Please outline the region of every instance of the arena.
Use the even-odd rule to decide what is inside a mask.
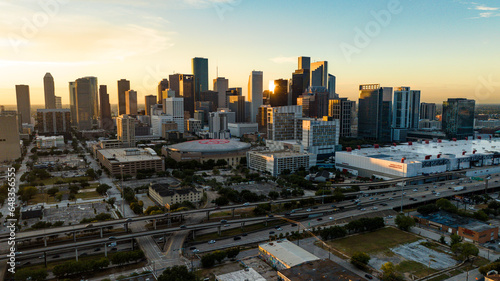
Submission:
[[[242,158],[246,157],[246,152],[250,149],[251,145],[249,143],[241,142],[237,140],[217,139],[204,139],[202,140],[198,140],[185,142],[164,147],[162,152],[166,157],[170,157],[177,161],[188,161],[195,160],[201,162],[212,160],[216,161],[221,159],[227,161],[228,165],[233,166],[239,165]]]
[[[343,171],[343,170],[359,176],[368,177],[373,176],[386,179],[402,177],[409,177],[453,171],[461,170],[463,171],[484,170],[484,173],[497,173],[500,168],[500,139],[478,139],[474,140],[453,140],[449,141],[445,140],[440,140],[416,142],[410,142],[395,146],[379,147],[376,145],[372,148],[368,148],[354,149],[348,148],[347,151],[336,152],[335,163],[337,169]]]

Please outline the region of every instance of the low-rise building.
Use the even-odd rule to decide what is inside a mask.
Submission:
[[[248,168],[262,172],[267,172],[274,176],[281,174],[284,170],[288,170],[292,173],[303,167],[307,170],[316,165],[316,155],[311,153],[286,151],[249,151],[247,154],[247,164]]]
[[[247,268],[245,269],[225,274],[220,275],[216,275],[215,278],[216,281],[266,281],[266,279],[256,271],[252,268]]]
[[[258,132],[258,123],[228,123],[228,128],[230,132],[232,137],[241,137],[246,134],[253,134]]]
[[[170,189],[168,185],[160,184],[151,184],[149,188],[149,196],[156,202],[160,205],[170,209],[170,206],[177,203],[181,203],[185,201],[188,201],[192,203],[196,203],[200,201],[202,197],[203,192],[195,188],[190,188]]]
[[[353,272],[328,259],[309,261],[289,268],[278,271],[278,281],[308,281],[312,280],[345,281],[365,281],[366,279],[359,276]]]
[[[285,239],[282,240],[264,243],[259,245],[259,256],[274,268],[280,270],[293,267],[306,262],[318,260],[319,258],[300,247],[289,241]]]
[[[38,148],[47,148],[58,147],[62,147],[65,145],[64,140],[64,136],[48,136],[50,137],[42,136],[38,136],[36,139],[36,144]]]
[[[163,159],[159,156],[151,149],[125,148],[115,148],[113,149],[101,149],[96,152],[99,163],[109,171],[112,176],[120,176],[123,172],[123,175],[136,175],[138,170],[154,169],[156,172],[165,171]]]
[[[490,225],[480,221],[473,219],[442,211],[438,211],[427,215],[415,215],[413,216],[420,224],[445,232],[456,234],[463,237],[464,241],[469,242],[485,243],[489,241],[498,239],[498,227]]]

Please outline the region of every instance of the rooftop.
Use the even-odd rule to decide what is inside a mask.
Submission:
[[[380,159],[397,162],[399,163],[402,158],[406,158],[405,163],[420,162],[426,161],[426,156],[430,156],[429,160],[436,160],[439,154],[441,158],[466,158],[471,156],[475,150],[475,154],[491,154],[500,153],[500,138],[492,138],[494,139],[468,140],[459,140],[455,141],[443,140],[440,142],[431,140],[428,144],[425,141],[421,143],[415,142],[404,143],[396,146],[373,148],[375,147],[368,148],[356,149],[356,147],[352,147],[352,152],[343,151],[338,153],[343,153]],[[464,151],[466,155],[462,155]]]
[[[249,268],[238,271],[229,273],[216,276],[216,280],[221,281],[265,281],[267,280],[263,277],[256,271],[252,268]]]
[[[201,191],[199,191],[195,188],[191,188],[173,189],[169,189],[169,185],[159,184],[154,184],[150,187],[158,194],[163,197],[168,196],[172,196],[176,194],[183,195],[188,194],[191,192],[195,193],[199,193]]]
[[[456,228],[460,227],[479,232],[493,228],[487,224],[477,220],[461,216],[443,211],[439,211],[425,216],[423,215],[415,215],[418,217],[423,218],[430,221],[445,225],[449,227]]]
[[[120,162],[145,161],[148,160],[161,160],[161,156],[153,155],[148,150],[137,148],[112,148],[110,149],[103,149],[99,151],[106,159],[113,163]]]
[[[192,152],[208,152],[212,153],[223,152],[239,151],[249,149],[251,145],[249,143],[241,142],[237,140],[217,139],[205,139],[199,140],[189,141],[181,143],[168,146],[168,149],[175,151]]]
[[[307,262],[301,264],[288,269],[280,270],[279,273],[285,276],[290,280],[295,281],[307,281],[311,280],[318,281],[322,280],[329,281],[348,281],[367,280],[357,275],[351,271],[332,261],[327,259],[322,260],[318,260]]]
[[[292,267],[299,264],[310,261],[318,260],[319,258],[300,247],[289,241],[285,239],[285,240],[270,242],[259,245],[259,248],[263,249],[282,262],[288,266]]]
[[[300,153],[302,152],[284,151],[252,151],[249,153],[257,154],[269,157],[277,158],[288,157],[313,155],[315,155],[310,153],[304,152]]]

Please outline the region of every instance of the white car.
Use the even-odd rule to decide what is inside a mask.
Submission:
[[[329,220],[333,220],[333,217],[329,217]]]
[[[199,251],[199,249],[195,249],[191,252],[196,253],[200,252]]]
[[[416,192],[418,192],[418,189],[414,189],[413,191]]]
[[[279,231],[282,231],[282,228],[278,228],[275,230]]]
[[[311,209],[307,209],[306,211],[309,212],[311,212]]]
[[[246,206],[249,206],[250,204],[251,203],[247,202],[242,205]]]
[[[209,244],[213,244],[217,242],[215,240],[211,240],[207,243]]]

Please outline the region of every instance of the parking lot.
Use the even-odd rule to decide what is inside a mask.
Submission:
[[[82,219],[95,217],[98,214],[103,213],[107,213],[112,214],[111,209],[107,203],[87,203],[85,204],[73,204],[69,206],[60,206],[57,208],[53,207],[44,209],[44,221],[51,222],[53,223],[57,221],[64,221],[65,225],[74,224],[78,224]]]

